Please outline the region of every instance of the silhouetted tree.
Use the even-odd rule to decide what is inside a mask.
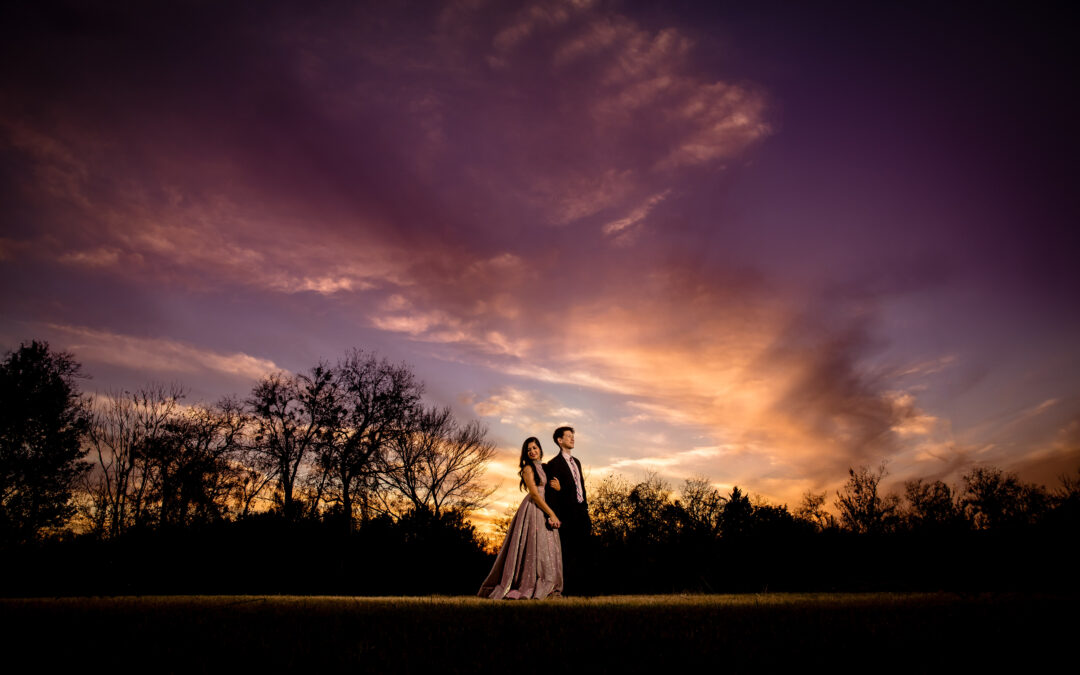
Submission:
[[[182,412],[168,423],[155,457],[157,463],[155,487],[159,513],[159,525],[182,526],[195,522],[210,522],[222,519],[228,509],[228,501],[244,475],[237,456],[246,421],[240,404],[233,399],[225,399],[214,407],[196,406]]]
[[[882,533],[892,531],[898,522],[899,500],[895,495],[880,496],[879,491],[880,480],[888,473],[883,463],[875,471],[863,465],[857,469],[849,469],[849,478],[842,491],[837,493],[836,507],[840,513],[840,520],[843,526],[856,533]]]
[[[497,551],[503,540],[508,533],[514,517],[519,507],[515,504],[511,504],[504,509],[493,521],[494,533],[494,550]]]
[[[474,420],[462,426],[454,418],[450,408],[434,408],[418,413],[408,433],[396,435],[388,445],[383,461],[381,477],[389,487],[415,508],[425,508],[437,515],[450,506],[463,512],[479,507],[492,492],[481,485],[480,479],[495,450],[495,444],[486,439],[487,429]]]
[[[620,475],[609,475],[594,487],[590,488],[590,513],[593,533],[603,541],[611,544],[650,545],[666,542],[674,543],[675,538],[688,525],[689,519],[682,503],[673,501],[671,497],[671,487],[655,473],[649,473],[643,481],[633,484]]]
[[[593,534],[606,543],[622,542],[628,539],[631,520],[631,507],[628,499],[632,486],[622,475],[612,474],[605,477],[594,487],[589,487],[589,507]]]
[[[88,426],[88,413],[84,402],[80,397],[76,381],[80,374],[80,366],[69,353],[52,353],[47,343],[32,341],[9,353],[0,366],[0,541],[24,541],[36,538],[45,530],[61,526],[74,511],[71,501],[73,489],[88,466],[82,460],[85,454],[81,443]]]
[[[363,503],[362,516],[370,516],[368,488],[378,484],[373,481],[364,481],[377,473],[380,459],[390,443],[403,441],[416,417],[423,388],[406,364],[395,365],[355,349],[335,369],[336,404],[333,423],[329,425],[330,435],[320,454],[318,462],[320,469],[331,478],[331,491],[350,530],[353,526],[354,504],[358,492]]]
[[[1006,473],[995,467],[976,467],[962,477],[964,484],[961,504],[976,528],[986,530],[1013,528],[1034,524],[1048,509],[1049,497],[1041,486],[1021,482],[1015,473]]]
[[[174,385],[152,385],[134,392],[121,392],[95,397],[93,418],[90,427],[90,444],[97,461],[96,471],[90,475],[86,485],[93,502],[90,519],[98,533],[115,537],[133,525],[149,525],[152,519],[150,507],[153,501],[150,494],[160,474],[159,457],[170,440],[169,425],[174,419],[184,394],[181,387]]]
[[[951,530],[961,528],[966,525],[963,512],[951,488],[940,480],[930,482],[922,479],[915,479],[905,482],[905,495],[908,505],[906,516],[910,528],[914,530],[929,531]]]
[[[723,509],[721,520],[721,529],[724,537],[735,537],[747,534],[751,531],[754,508],[748,496],[743,493],[737,486],[733,486],[732,491]]]
[[[687,528],[691,533],[704,536],[713,537],[720,535],[722,524],[722,516],[727,500],[705,477],[686,478],[681,494],[680,504],[685,513]]]
[[[750,531],[752,535],[765,537],[780,538],[808,531],[813,532],[814,528],[807,522],[796,518],[788,509],[786,505],[777,505],[760,502],[754,504]]]
[[[630,538],[637,543],[654,544],[673,541],[685,519],[681,506],[672,503],[670,486],[655,473],[649,473],[645,480],[634,485],[627,496],[628,514],[630,520],[628,527]]]
[[[320,363],[307,374],[290,375],[285,373],[276,373],[265,377],[258,382],[247,402],[254,427],[253,457],[261,469],[273,475],[278,487],[277,498],[285,518],[294,519],[302,516],[302,508],[295,498],[295,489],[305,461],[310,459],[330,440],[332,427],[339,418],[332,369]]]
[[[1053,510],[1049,517],[1051,524],[1058,527],[1075,528],[1080,525],[1080,470],[1076,477],[1062,474],[1059,478],[1060,484],[1051,495]]]
[[[237,447],[236,461],[232,462],[230,467],[235,479],[232,483],[233,488],[232,497],[236,505],[237,515],[242,518],[248,516],[258,510],[254,508],[257,500],[264,499],[263,495],[268,485],[273,481],[275,474],[272,469],[267,468],[266,463],[252,444],[242,443]]]
[[[817,493],[808,490],[803,496],[802,500],[794,515],[799,518],[811,524],[819,532],[837,527],[837,522],[833,515],[824,510],[824,504],[827,496],[827,492]]]

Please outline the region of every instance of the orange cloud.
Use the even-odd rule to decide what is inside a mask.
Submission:
[[[898,373],[912,369],[874,370],[860,362],[864,342],[862,319],[836,326],[816,321],[789,299],[756,282],[734,277],[709,280],[676,266],[666,272],[655,269],[643,279],[609,270],[607,287],[585,291],[558,312],[526,314],[528,321],[497,324],[509,340],[528,334],[510,361],[458,354],[456,358],[536,383],[580,386],[616,397],[603,413],[587,412],[529,388],[507,387],[470,401],[476,414],[527,433],[588,417],[592,427],[620,423],[624,433],[638,434],[627,444],[636,454],[608,446],[593,468],[598,472],[655,469],[675,479],[704,474],[725,484],[747,485],[769,498],[796,504],[802,492],[838,481],[850,466],[895,456],[909,468],[933,459],[924,449],[946,431],[935,416],[921,409],[914,388],[901,389]],[[484,343],[494,317],[481,316],[454,324],[464,335],[460,342]],[[632,432],[643,427],[676,430],[673,437],[654,431]],[[710,445],[684,445],[691,436],[712,440]],[[420,341],[432,339],[417,331],[409,336]],[[436,295],[421,300],[445,306]],[[611,415],[611,405],[620,405],[625,412]]]

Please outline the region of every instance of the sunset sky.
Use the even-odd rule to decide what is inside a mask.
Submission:
[[[1080,467],[1080,296],[1074,24],[1047,8],[991,10],[988,3],[719,3],[576,0],[529,3],[463,0],[456,2],[17,2],[0,9],[0,342],[3,352],[35,337],[74,354],[89,375],[87,393],[178,380],[193,402],[249,393],[257,377],[278,369],[301,371],[356,346],[411,365],[426,385],[426,400],[487,424],[500,450],[487,475],[500,488],[481,521],[518,502],[516,459],[523,438],[538,435],[550,456],[554,426],[571,423],[590,481],[615,471],[636,480],[655,470],[676,488],[691,475],[795,507],[806,490],[837,490],[851,465],[889,463],[889,486],[915,476],[953,481],[975,464],[993,464],[1049,486]]]

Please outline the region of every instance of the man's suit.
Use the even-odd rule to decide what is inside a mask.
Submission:
[[[591,522],[588,512],[588,505],[581,463],[577,458],[572,458],[580,475],[583,500],[578,503],[573,475],[564,455],[560,452],[544,466],[549,483],[545,491],[545,499],[561,522],[559,533],[563,555],[564,577],[573,589],[579,590],[586,573],[585,569],[586,565],[588,538],[591,531]],[[557,491],[550,487],[550,480],[557,477],[561,489]]]

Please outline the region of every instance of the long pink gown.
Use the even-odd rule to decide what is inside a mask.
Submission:
[[[561,595],[563,587],[562,553],[558,531],[547,527],[547,516],[527,494],[514,517],[491,571],[478,592],[479,596],[494,599],[539,599]],[[538,462],[534,464],[537,489],[542,498],[545,493],[546,477]]]

